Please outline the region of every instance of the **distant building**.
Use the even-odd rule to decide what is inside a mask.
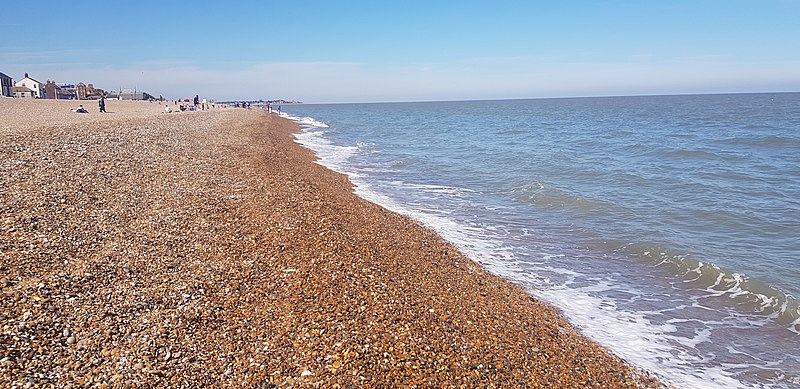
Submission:
[[[143,91],[131,90],[122,90],[117,94],[112,96],[122,100],[148,100],[155,99],[155,97]]]
[[[76,100],[77,98],[76,89],[74,85],[70,84],[58,83],[48,80],[48,81],[45,85],[45,95],[47,99],[70,100]]]
[[[103,89],[95,88],[94,88],[93,84],[90,83],[86,85],[86,90],[87,98],[90,99],[95,99],[95,100],[106,95],[105,91]]]
[[[77,84],[76,89],[76,96],[78,100],[86,100],[88,95],[86,85],[81,82]]]
[[[48,81],[45,86],[45,94],[47,99],[57,99],[58,95],[58,91],[60,88],[53,82],[48,80]]]
[[[21,86],[30,89],[34,92],[35,98],[45,98],[45,84],[42,83],[34,79],[29,77],[28,73],[25,73],[24,78],[13,85],[17,86]]]
[[[1,72],[0,73],[0,96],[13,97],[13,81],[11,77]]]
[[[65,100],[73,100],[78,99],[77,88],[76,84],[64,83],[55,83],[59,88],[58,99]]]
[[[63,83],[54,83],[58,88],[58,99],[81,100],[98,99],[106,94],[102,89],[95,89],[93,84],[84,84],[82,81],[77,84]]]
[[[35,98],[34,91],[28,88],[20,86],[14,86],[13,89],[13,97],[18,98],[24,98],[33,99]]]

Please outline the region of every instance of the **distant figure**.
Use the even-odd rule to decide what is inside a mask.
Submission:
[[[198,106],[200,102],[199,99],[199,95],[196,95],[193,102],[195,107],[197,107]]]
[[[79,113],[88,113],[88,111],[82,106],[84,105],[79,105],[79,107],[74,110],[74,112]]]
[[[169,113],[168,114],[172,112],[172,111],[169,105],[165,105],[165,113]]]
[[[105,105],[105,101],[104,97],[101,96],[101,97],[98,103],[99,105],[99,111],[102,113],[106,113]]]
[[[204,98],[202,101],[202,110],[205,110],[207,107],[207,99]]]

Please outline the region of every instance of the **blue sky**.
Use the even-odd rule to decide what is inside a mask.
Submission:
[[[209,1],[174,2],[154,1],[27,1],[5,3],[0,28],[0,71],[18,79],[26,72],[41,81],[86,82],[105,89],[136,88],[169,98],[199,95],[214,99],[297,99],[309,102],[408,101],[618,95],[786,91],[800,91],[800,0],[547,1],[351,1],[231,2]]]

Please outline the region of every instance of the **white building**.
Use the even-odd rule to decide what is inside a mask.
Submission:
[[[19,99],[32,99],[37,97],[33,95],[33,91],[23,86],[15,86],[14,89],[14,97],[15,97]]]
[[[15,83],[14,86],[18,86],[27,88],[33,91],[35,98],[45,98],[45,84],[38,81],[29,77],[28,73],[25,73],[25,77],[21,80]]]
[[[14,86],[13,89],[13,93],[15,98],[28,98],[32,99],[35,98],[34,93],[34,91],[25,87],[19,86]]]

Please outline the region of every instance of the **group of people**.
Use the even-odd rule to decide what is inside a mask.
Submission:
[[[209,108],[208,102],[206,98],[202,99],[202,102],[200,101],[199,96],[200,95],[196,95],[193,102],[194,104],[195,109],[199,109],[204,110],[208,108]]]
[[[192,104],[179,104],[180,100],[174,101],[174,104],[178,105],[176,112],[179,112],[189,110],[204,110],[210,108],[207,99],[202,99],[202,103],[199,98],[199,95],[195,95]],[[164,109],[164,113],[170,113],[174,110],[167,104]],[[187,98],[186,102],[190,101]]]
[[[202,99],[202,103],[199,98],[199,95],[195,95],[192,105],[185,105],[181,104],[177,107],[179,111],[192,110],[197,110],[199,109],[204,110],[209,107],[206,99]],[[106,113],[105,97],[101,97],[98,102],[99,112]],[[76,108],[70,110],[77,113],[90,113],[82,104]],[[248,102],[241,102],[243,103],[236,102],[234,106],[249,109],[251,104]],[[262,107],[269,112],[273,112],[273,107],[268,103]],[[165,105],[165,113],[171,113],[173,110],[169,105]],[[276,110],[280,113],[282,107],[278,106]]]
[[[195,110],[197,109],[193,106],[179,104],[176,112],[180,112],[188,110]],[[165,104],[165,113],[169,113],[173,112],[172,108],[167,104],[166,106]]]
[[[266,105],[264,105],[264,110],[269,111],[267,112],[271,113],[273,112],[273,108],[271,104],[270,103],[266,103]],[[280,113],[281,111],[281,106],[279,105],[277,109],[277,112]]]
[[[98,101],[99,108],[99,112],[104,113],[106,113],[105,101],[104,97],[101,97]],[[78,108],[72,109],[70,110],[77,113],[89,113],[89,112],[82,104],[77,107]]]
[[[179,107],[180,112],[190,108],[194,110],[200,109],[204,110],[208,107],[208,103],[206,99],[203,99],[201,103],[198,94],[194,98],[193,105],[191,106],[187,105],[185,106],[181,104]],[[106,98],[102,97],[98,100],[99,112],[106,113],[106,106],[105,99]],[[90,113],[82,104],[77,107],[78,108],[70,109],[70,111],[78,113]],[[167,105],[164,112],[169,113],[173,110]]]

